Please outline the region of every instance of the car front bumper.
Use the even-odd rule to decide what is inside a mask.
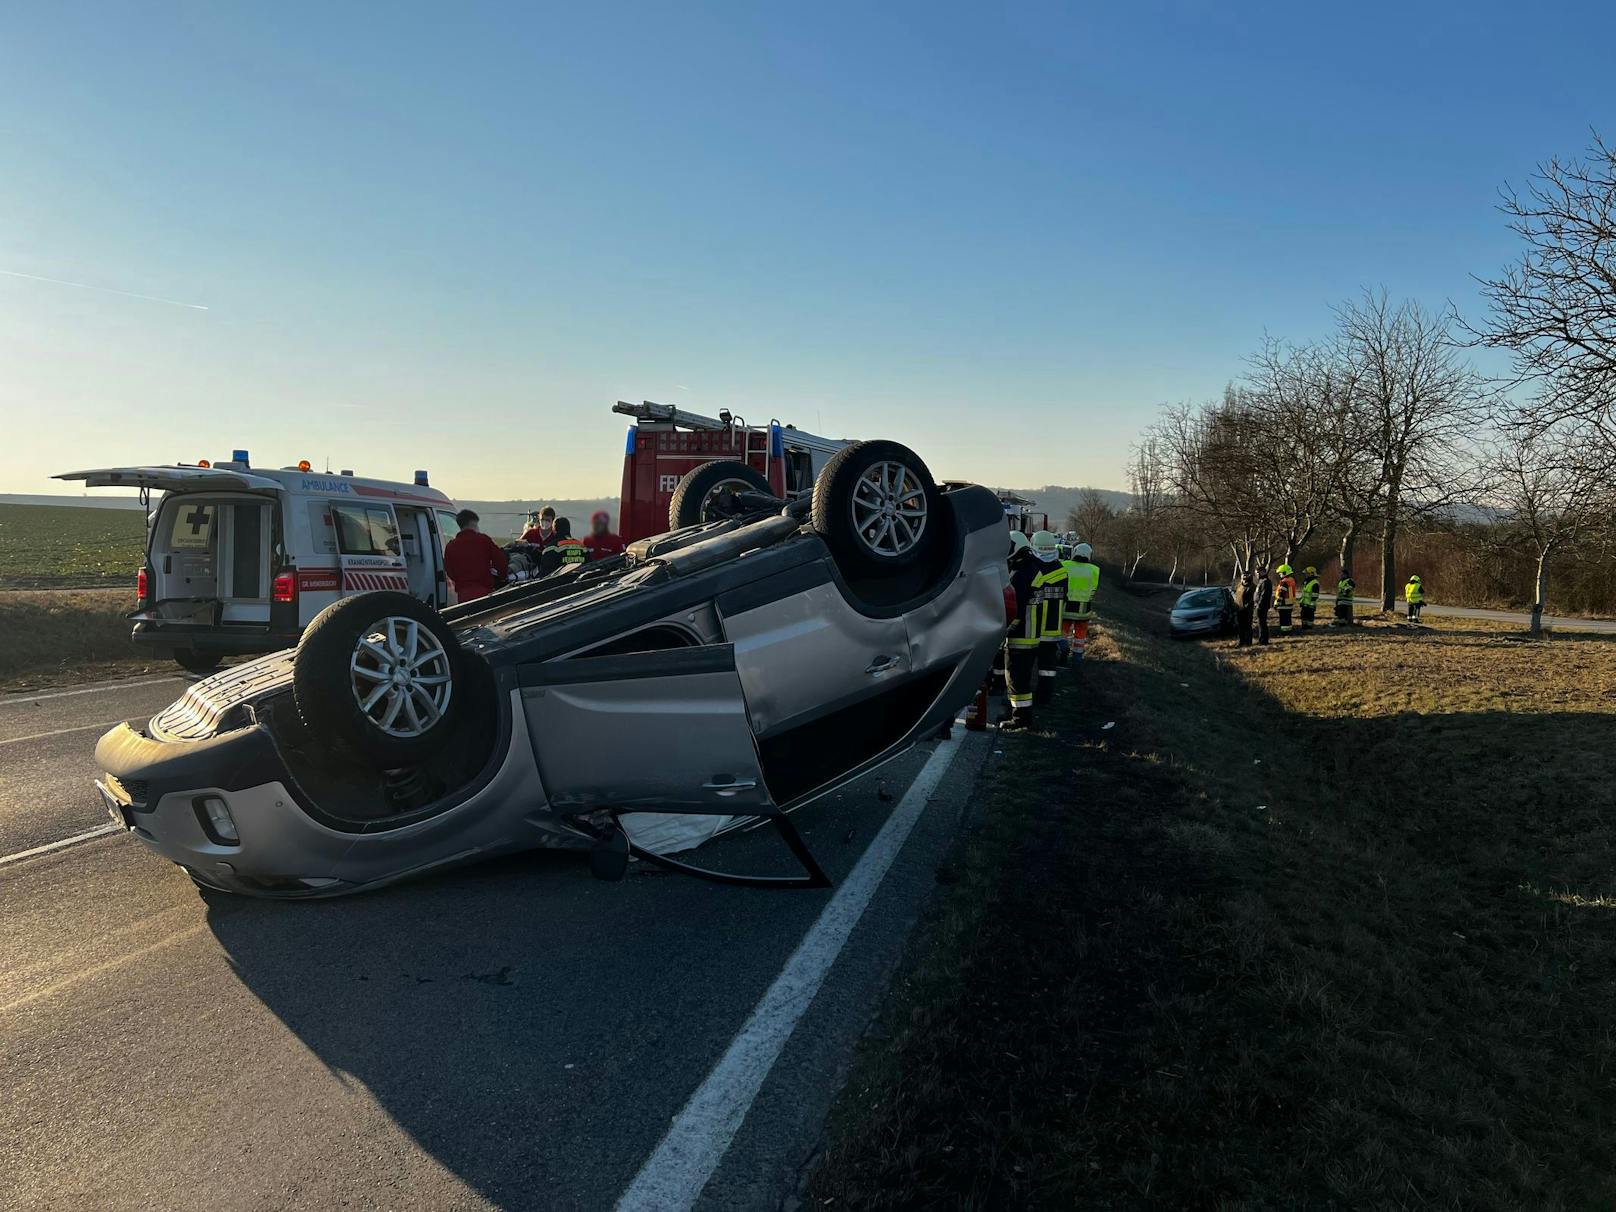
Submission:
[[[309,806],[264,725],[256,724],[199,741],[157,741],[126,722],[103,735],[95,754],[103,771],[102,794],[112,819],[146,846],[185,869],[198,883],[246,895],[293,898],[330,896],[386,884],[450,865],[531,848],[586,849],[595,841],[549,807],[526,728],[510,728],[504,753],[491,777],[460,800],[438,810],[368,821],[339,821]],[[223,803],[238,840],[224,841],[207,824],[209,799]]]

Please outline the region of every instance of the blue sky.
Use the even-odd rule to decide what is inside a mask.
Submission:
[[[1516,252],[1493,202],[1549,154],[1578,154],[1616,102],[1611,5],[1400,4],[874,5],[13,5],[0,20],[0,269],[148,295],[167,303],[0,274],[0,406],[13,430],[0,452],[0,491],[51,491],[48,474],[78,466],[215,457],[244,444],[264,463],[309,458],[388,477],[427,465],[436,483],[462,498],[605,495],[618,487],[622,430],[612,400],[654,398],[846,435],[906,440],[941,474],[1022,485],[1087,482],[1119,487],[1128,445],[1162,402],[1214,396],[1267,331],[1301,340],[1327,330],[1330,305],[1367,285],[1474,312],[1473,273],[1492,273]]]

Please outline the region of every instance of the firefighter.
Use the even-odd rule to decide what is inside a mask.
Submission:
[[[1293,568],[1287,563],[1283,563],[1276,569],[1279,579],[1275,588],[1275,605],[1278,617],[1279,630],[1281,634],[1291,634],[1293,610],[1298,594],[1298,588]]]
[[[1317,607],[1321,591],[1320,581],[1316,567],[1308,566],[1304,571],[1303,581],[1299,593],[1301,628],[1304,632],[1313,628]]]
[[[591,531],[583,540],[590,559],[598,560],[625,553],[626,545],[621,536],[610,531],[610,515],[604,510],[598,510],[591,517]]]
[[[1042,563],[1032,550],[1025,534],[1018,531],[1011,534],[1010,585],[1016,600],[1016,617],[1009,630],[1005,648],[1006,689],[1009,709],[1000,721],[1002,728],[1013,730],[1025,729],[1031,722],[1037,676],[1040,616],[1034,582],[1042,570]]]
[[[1057,535],[1041,529],[1030,538],[1031,547],[1041,566],[1034,582],[1034,591],[1038,599],[1039,622],[1038,675],[1035,693],[1035,706],[1046,706],[1052,701],[1054,686],[1061,664],[1059,648],[1063,635],[1063,623],[1068,595],[1067,570],[1059,559]]]
[[[1418,623],[1425,600],[1423,585],[1420,576],[1416,574],[1411,576],[1405,587],[1405,597],[1407,604],[1408,624],[1413,625]]]
[[[1100,581],[1100,569],[1091,561],[1092,549],[1088,543],[1078,542],[1072,548],[1072,559],[1067,565],[1067,600],[1065,627],[1071,660],[1074,664],[1083,661],[1092,615],[1092,603]]]
[[[1355,591],[1355,583],[1348,568],[1343,567],[1335,595],[1334,616],[1332,626],[1352,626],[1354,622],[1353,612]]]
[[[463,509],[455,516],[459,531],[444,547],[444,568],[460,603],[485,597],[504,581],[508,573],[508,557],[499,545],[479,530],[479,516],[474,510]]]
[[[557,517],[554,523],[555,546],[560,556],[561,566],[564,568],[584,564],[590,556],[583,540],[572,538],[569,518]]]
[[[1254,598],[1254,614],[1256,625],[1257,644],[1269,645],[1269,612],[1272,608],[1275,594],[1274,585],[1268,574],[1267,567],[1259,565],[1256,571]]]

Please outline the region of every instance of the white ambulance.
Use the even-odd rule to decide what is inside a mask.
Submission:
[[[371,590],[402,590],[439,609],[454,601],[443,563],[443,544],[456,533],[455,504],[418,470],[412,484],[314,471],[308,461],[277,469],[252,468],[247,451],[237,450],[228,462],[107,468],[65,473],[54,478],[81,481],[88,487],[136,488],[147,511],[146,559],[138,574],[132,640],[194,672],[210,672],[227,655],[269,652],[292,645],[319,610],[342,597]]]

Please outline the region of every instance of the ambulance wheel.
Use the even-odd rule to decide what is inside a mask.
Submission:
[[[755,492],[772,495],[773,491],[766,477],[748,464],[735,460],[716,460],[698,466],[682,477],[675,490],[669,505],[669,526],[673,531],[731,516],[733,510],[725,507],[724,495],[740,492]]]
[[[217,654],[208,654],[192,650],[175,651],[174,660],[179,666],[188,672],[204,677],[216,671],[222,665],[222,656]]]
[[[896,442],[881,440],[854,443],[842,449],[825,465],[814,486],[810,524],[831,549],[845,574],[878,574],[910,568],[928,561],[941,544],[944,529],[942,496],[924,462],[912,450]]]
[[[343,599],[321,610],[303,634],[294,658],[293,693],[300,718],[315,737],[327,737],[370,758],[385,769],[417,763],[438,749],[451,735],[463,696],[461,651],[452,630],[435,610],[404,592],[368,592]]]

